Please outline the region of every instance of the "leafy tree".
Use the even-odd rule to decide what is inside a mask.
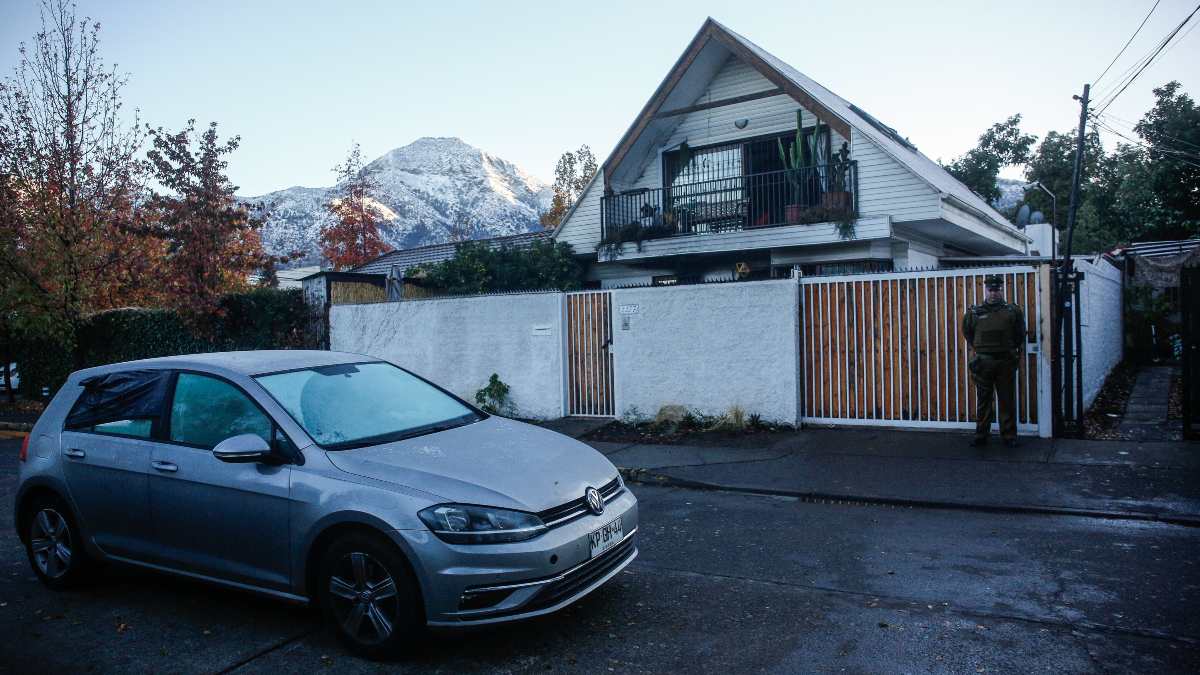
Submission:
[[[540,221],[544,228],[552,229],[558,225],[573,205],[582,195],[588,184],[596,174],[598,166],[595,158],[589,146],[584,144],[576,151],[563,153],[556,166],[551,208],[541,216]]]
[[[185,129],[172,134],[160,128],[149,130],[154,146],[147,154],[156,180],[173,194],[155,194],[148,204],[155,217],[151,230],[166,242],[169,300],[185,317],[211,319],[221,312],[220,299],[224,294],[245,288],[248,274],[269,264],[265,259],[258,231],[260,222],[251,218],[247,207],[235,198],[236,188],[226,176],[227,156],[238,148],[241,138],[237,136],[219,143],[215,121],[196,139],[195,120],[189,120]]]
[[[1154,105],[1135,126],[1135,131],[1148,145],[1148,172],[1152,188],[1159,197],[1167,213],[1163,214],[1163,235],[1190,236],[1200,231],[1200,107],[1187,94],[1183,93],[1179,82],[1173,81],[1153,90],[1156,100]]]
[[[1025,176],[1031,182],[1040,182],[1057,196],[1057,210],[1049,220],[1059,227],[1065,227],[1071,189],[1077,133],[1050,131],[1033,152],[1026,165]],[[1093,182],[1105,155],[1098,135],[1094,129],[1085,135],[1085,151],[1081,184],[1081,197],[1086,200],[1094,190]],[[1052,213],[1051,200],[1043,191],[1031,189],[1025,192],[1025,201],[1033,208],[1048,214]]]
[[[458,245],[453,258],[421,268],[427,283],[449,294],[475,294],[506,291],[551,289],[572,290],[582,287],[584,269],[574,257],[570,244],[541,239],[524,248],[505,246],[494,248],[483,242],[466,242]]]
[[[382,239],[379,228],[382,217],[378,204],[371,196],[379,188],[373,173],[365,168],[359,144],[355,143],[343,163],[333,169],[339,175],[338,187],[339,195],[327,203],[327,208],[336,221],[321,232],[322,254],[339,270],[351,268],[365,263],[392,249]]]
[[[105,65],[100,55],[99,23],[77,19],[73,6],[62,0],[52,0],[42,5],[42,27],[29,46],[22,43],[14,73],[0,84],[0,174],[7,184],[3,239],[7,248],[0,263],[7,294],[21,306],[21,321],[37,325],[63,344],[70,344],[87,311],[140,301],[156,294],[157,243],[137,235],[138,204],[143,195],[143,163],[137,159],[144,137],[134,115],[132,124],[123,123],[121,93],[127,78]]]
[[[1120,143],[1112,153],[1105,153],[1095,126],[1085,136],[1085,152],[1073,251],[1092,252],[1106,250],[1128,242],[1192,237],[1200,233],[1200,154],[1200,108],[1181,90],[1178,82],[1172,82],[1154,90],[1157,102],[1134,127],[1143,142]],[[1075,148],[1075,133],[1050,132],[1037,148],[1025,170],[1027,179],[1041,182],[1058,195],[1058,211],[1053,222],[1065,227],[1070,192]],[[1028,190],[1024,198],[1033,207],[1048,211],[1051,200],[1038,190]]]
[[[980,136],[977,146],[944,167],[948,172],[990,203],[999,199],[1002,195],[996,183],[999,172],[1004,166],[1024,164],[1029,160],[1031,148],[1037,140],[1036,136],[1022,133],[1020,129],[1021,114],[1016,114],[1001,122],[994,124]]]

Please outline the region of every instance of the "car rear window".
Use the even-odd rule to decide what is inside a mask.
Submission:
[[[125,435],[149,436],[153,421],[158,419],[170,387],[171,371],[142,369],[109,373],[84,379],[79,383],[83,390],[66,419],[64,425],[66,429]]]

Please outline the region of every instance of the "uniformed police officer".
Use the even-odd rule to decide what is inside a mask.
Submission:
[[[993,417],[993,402],[998,399],[1000,433],[1006,447],[1016,447],[1015,374],[1025,342],[1025,323],[1022,309],[1006,301],[1003,292],[1003,278],[999,275],[988,275],[985,280],[986,295],[984,304],[972,306],[963,317],[962,330],[972,352],[969,367],[976,385],[977,399],[977,419],[975,436],[971,446],[978,447],[986,445]]]

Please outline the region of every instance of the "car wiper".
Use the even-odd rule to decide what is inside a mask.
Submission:
[[[450,421],[418,427],[402,431],[383,434],[357,440],[323,446],[327,450],[347,450],[400,441],[420,436],[452,429],[467,425],[482,418],[472,413]]]

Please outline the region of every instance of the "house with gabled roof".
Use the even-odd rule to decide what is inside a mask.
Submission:
[[[553,235],[590,261],[589,279],[600,287],[732,278],[767,278],[787,275],[798,266],[804,274],[881,271],[936,266],[940,258],[1028,254],[1029,239],[992,206],[924,155],[900,133],[723,25],[709,17],[654,93]]]

